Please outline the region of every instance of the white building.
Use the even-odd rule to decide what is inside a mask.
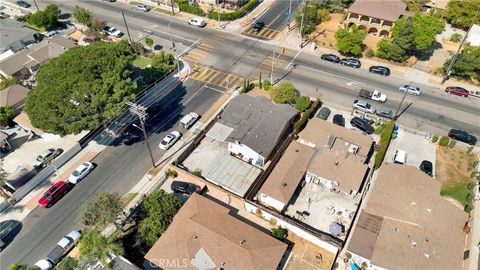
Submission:
[[[472,46],[480,46],[480,25],[478,25],[474,24],[468,33],[466,41],[468,43]]]

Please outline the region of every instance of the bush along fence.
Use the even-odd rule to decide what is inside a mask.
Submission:
[[[208,16],[210,19],[224,21],[232,21],[242,17],[247,13],[253,9],[259,4],[260,0],[249,0],[249,2],[236,11],[230,12],[220,13],[216,11],[214,11],[210,12]]]
[[[374,166],[375,170],[379,168],[381,165],[384,159],[387,150],[391,140],[393,133],[395,123],[394,119],[387,124],[387,125],[381,137],[379,147],[377,152],[375,156],[375,161]]]
[[[177,3],[180,10],[182,12],[190,13],[199,16],[205,16],[205,13],[200,7],[192,5],[189,5],[186,0],[181,0],[177,2]]]
[[[318,99],[316,99],[307,110],[303,113],[301,117],[294,125],[294,134],[298,134],[303,128],[310,117],[316,109],[320,104],[321,101]]]

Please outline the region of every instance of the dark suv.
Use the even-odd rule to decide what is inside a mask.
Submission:
[[[361,117],[354,117],[350,122],[351,125],[355,127],[368,134],[372,134],[374,131],[374,129],[370,124],[368,120],[360,118]]]
[[[380,66],[372,66],[369,68],[369,72],[382,75],[385,76],[389,76],[390,74],[390,69],[388,67]]]
[[[199,192],[200,191],[200,187],[192,183],[185,182],[181,181],[173,181],[171,185],[171,190],[174,192],[186,194],[191,194],[195,192]]]
[[[477,138],[473,135],[461,130],[451,129],[448,134],[449,137],[456,140],[472,145],[475,145],[477,141]]]
[[[340,62],[341,65],[343,65],[355,68],[359,68],[361,67],[361,63],[359,59],[353,58],[343,58]]]
[[[253,31],[255,32],[259,32],[265,25],[265,23],[261,21],[258,21],[254,23],[252,27]]]
[[[338,56],[331,54],[323,54],[321,57],[321,59],[327,61],[335,63],[339,63],[340,62],[340,58]]]

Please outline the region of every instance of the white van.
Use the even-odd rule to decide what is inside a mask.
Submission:
[[[197,121],[200,116],[194,112],[190,112],[190,113],[186,115],[181,119],[180,123],[183,128],[188,129]]]
[[[398,151],[397,149],[393,158],[393,162],[399,164],[405,164],[407,160],[407,153],[405,151],[398,149]]]
[[[45,32],[45,37],[50,38],[51,38],[57,35],[58,33],[57,31],[53,30],[54,31],[50,31],[46,33]]]

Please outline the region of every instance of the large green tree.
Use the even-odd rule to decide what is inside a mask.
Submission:
[[[444,15],[447,21],[454,26],[459,27],[464,29],[468,29],[473,22],[474,17],[476,12],[480,10],[480,1],[476,0],[450,0],[447,5]],[[477,16],[475,24],[480,24],[480,16]]]
[[[138,235],[142,243],[150,246],[154,244],[162,233],[166,230],[172,221],[175,215],[181,207],[181,203],[177,196],[171,193],[167,193],[163,190],[157,190],[149,196],[142,202],[141,209],[141,220],[138,229]]]
[[[61,13],[61,11],[58,6],[57,6],[53,4],[49,4],[44,10],[40,10],[32,14],[27,17],[27,22],[33,25],[40,27],[45,27],[46,29],[50,29],[58,23],[58,18]]]
[[[409,20],[412,20],[415,36],[414,41],[415,48],[417,52],[423,52],[430,48],[434,44],[436,35],[441,33],[445,27],[445,23],[442,19],[437,16],[433,15],[425,15],[420,13],[416,13],[415,15],[409,18]]]
[[[404,18],[400,18],[402,19],[397,20],[392,30],[393,42],[394,44],[402,49],[406,52],[410,52],[414,50],[415,34],[415,30],[413,25],[412,20],[408,20]]]
[[[41,269],[37,266],[31,266],[19,263],[17,263],[10,265],[8,268],[8,270],[39,270]]]
[[[83,203],[81,208],[80,217],[87,225],[95,227],[99,230],[101,230],[108,225],[115,222],[119,215],[122,211],[123,206],[120,198],[117,194],[111,193],[102,192],[96,196],[93,200],[89,200]]]
[[[37,74],[37,88],[29,93],[26,102],[26,111],[34,126],[46,131],[62,135],[94,129],[104,122],[118,115],[123,111],[125,102],[133,99],[138,91],[137,85],[131,81],[130,73],[135,55],[130,45],[125,41],[115,43],[97,42],[87,46],[74,47],[41,67]]]
[[[90,23],[93,17],[90,11],[84,8],[78,7],[80,6],[75,6],[73,13],[73,15],[77,22],[86,25]]]
[[[360,29],[356,26],[353,26],[349,28],[342,28],[337,31],[335,35],[336,41],[336,45],[339,51],[343,54],[358,56],[362,53],[363,40],[364,40],[366,33],[364,30]]]
[[[90,262],[98,259],[105,267],[109,268],[109,264],[107,262],[112,252],[116,255],[122,255],[124,252],[123,246],[114,238],[112,236],[108,237],[104,237],[99,231],[95,230],[87,230],[82,233],[82,238],[79,246],[80,256],[80,260],[83,262]]]
[[[387,59],[399,62],[406,60],[408,56],[406,54],[405,50],[400,47],[397,45],[389,41],[389,40],[385,38],[383,39],[377,43],[377,50],[376,55],[380,58]]]
[[[451,76],[459,78],[468,80],[473,79],[480,81],[480,46],[468,46],[467,44],[459,55],[451,71]],[[453,58],[449,58],[444,65],[444,69],[446,70]]]
[[[145,82],[149,83],[154,81],[160,78],[166,74],[174,68],[176,64],[176,60],[172,54],[161,51],[161,52],[153,54],[151,57],[152,62],[150,67],[146,68],[142,70],[142,75]]]
[[[294,102],[295,100],[298,96],[298,92],[295,87],[291,82],[282,82],[271,89],[270,93],[272,100],[276,103],[285,103]]]
[[[0,107],[0,124],[1,124],[11,119],[15,113],[15,111],[12,107],[8,106],[2,106],[4,107]]]

